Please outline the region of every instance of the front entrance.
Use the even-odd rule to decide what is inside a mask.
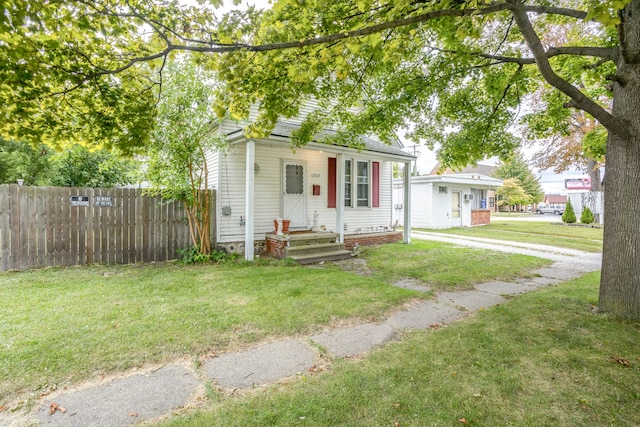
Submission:
[[[283,191],[282,196],[282,217],[291,221],[290,228],[303,228],[307,226],[306,221],[307,214],[306,209],[306,178],[305,174],[306,164],[301,162],[287,161],[282,161],[282,187]]]
[[[452,210],[451,215],[452,221],[451,225],[454,227],[462,227],[461,216],[461,192],[457,191],[452,191],[451,196],[452,206]]]

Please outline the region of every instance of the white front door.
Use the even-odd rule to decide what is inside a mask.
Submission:
[[[285,160],[282,164],[282,187],[283,191],[282,198],[282,217],[291,221],[289,228],[306,227],[306,176],[306,164],[299,162]]]
[[[461,214],[462,214],[461,209],[461,192],[457,191],[451,191],[452,210],[451,215],[452,220],[451,225],[454,227],[462,227]]]

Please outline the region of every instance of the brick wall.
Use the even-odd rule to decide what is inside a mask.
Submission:
[[[471,226],[486,225],[490,224],[490,210],[486,209],[480,209],[476,210],[471,210]]]
[[[403,237],[403,233],[399,230],[394,232],[373,233],[352,235],[345,235],[345,249],[352,250],[357,242],[360,246],[369,246],[400,241]]]
[[[264,247],[264,252],[266,255],[281,259],[285,258],[285,250],[287,243],[285,239],[280,236],[273,235],[275,236],[266,236],[266,243]]]

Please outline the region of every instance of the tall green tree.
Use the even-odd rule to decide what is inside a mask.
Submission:
[[[50,158],[52,173],[47,185],[70,187],[110,188],[119,185],[133,184],[139,180],[139,164],[135,159],[123,157],[116,151],[104,149],[91,150],[81,145],[75,145],[70,148],[55,154]]]
[[[505,130],[513,122],[523,95],[544,83],[558,91],[566,107],[582,110],[594,118],[608,133],[604,247],[599,309],[640,321],[640,266],[634,257],[640,252],[640,223],[631,217],[640,206],[640,0],[481,0],[399,1],[360,0],[310,1],[276,0],[269,12],[235,12],[217,21],[208,9],[182,7],[176,2],[157,3],[151,0],[115,0],[51,2],[20,0],[7,3],[0,17],[0,101],[3,105],[0,132],[6,136],[42,139],[50,136],[49,119],[55,132],[74,131],[97,135],[96,140],[111,142],[141,142],[149,133],[148,88],[159,82],[158,75],[150,74],[179,49],[203,53],[201,61],[216,70],[223,83],[218,93],[217,114],[243,118],[254,104],[260,113],[248,134],[255,137],[266,134],[280,116],[297,116],[306,100],[316,99],[323,108],[313,112],[295,135],[295,144],[303,144],[331,123],[342,131],[328,137],[337,142],[356,144],[357,135],[373,132],[389,142],[398,128],[411,126],[413,138],[438,147],[442,166],[466,165],[489,155],[507,156],[517,145]],[[547,29],[559,23],[569,25],[578,36],[566,45],[547,43]],[[581,89],[586,71],[595,86],[606,88],[611,107],[602,104],[600,97]]]
[[[46,186],[97,187],[107,188],[119,185],[133,184],[139,180],[139,163],[132,158],[121,157],[117,152],[104,149],[92,150],[80,145],[75,145],[65,150],[58,152],[43,144],[33,146],[25,142],[7,141],[0,138],[0,183],[15,183],[21,178],[24,185]]]
[[[45,145],[41,144],[34,146],[25,142],[6,140],[0,137],[0,183],[16,183],[20,178],[25,185],[50,185],[53,174],[51,159],[54,153],[52,149]]]
[[[533,165],[540,169],[552,169],[557,173],[561,173],[571,168],[578,168],[591,175],[592,191],[602,191],[600,169],[604,164],[604,147],[606,143],[606,132],[591,115],[582,110],[565,108],[566,99],[549,85],[545,84],[528,96],[529,112],[522,118],[523,133],[537,149],[533,157]],[[611,99],[606,86],[601,85],[593,72],[574,57],[568,57],[563,60],[562,69],[574,75],[576,84],[583,92],[606,108],[611,108]],[[545,37],[546,43],[551,46],[570,45],[577,41],[588,39],[589,34],[577,33],[570,23],[561,23],[547,27]],[[595,29],[591,35],[595,40],[599,35]]]
[[[213,90],[210,84],[211,79],[209,75],[189,61],[184,60],[171,64],[167,69],[158,107],[157,121],[148,151],[148,161],[147,177],[154,186],[152,192],[161,194],[165,198],[181,201],[185,207],[193,245],[202,254],[209,254],[211,250],[211,207],[208,191],[208,173],[206,153],[211,149],[223,150],[226,145],[225,140],[216,131],[216,119],[211,106]]]
[[[516,152],[508,158],[502,161],[498,166],[494,172],[494,176],[502,179],[517,178],[520,186],[529,197],[529,201],[526,203],[540,203],[544,198],[544,193],[537,178],[534,175],[520,152]]]

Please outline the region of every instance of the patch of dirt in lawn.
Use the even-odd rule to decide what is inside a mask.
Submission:
[[[420,280],[412,278],[403,278],[391,284],[394,286],[405,289],[408,289],[421,292],[429,292],[432,290],[431,287],[427,286]]]
[[[366,259],[362,258],[353,257],[347,260],[335,261],[332,263],[337,266],[338,266],[344,270],[359,275],[367,277],[371,277],[373,274],[373,269],[369,268],[367,264]]]

